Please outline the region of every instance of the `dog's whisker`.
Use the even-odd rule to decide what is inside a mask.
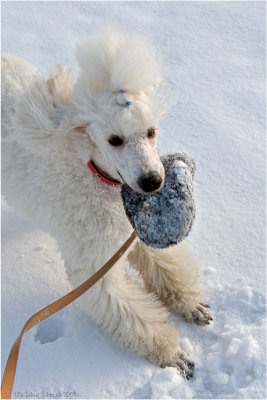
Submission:
[[[121,177],[122,181],[123,184],[125,181],[120,172],[118,170],[117,172],[120,177]]]

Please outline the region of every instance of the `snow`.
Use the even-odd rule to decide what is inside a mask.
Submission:
[[[87,398],[266,398],[265,383],[265,290],[266,286],[265,267],[265,4],[261,2],[2,2],[2,51],[22,56],[44,71],[59,61],[75,66],[74,49],[77,38],[83,31],[90,32],[103,26],[113,24],[130,31],[134,30],[151,38],[161,56],[166,81],[175,87],[172,93],[179,95],[178,100],[161,124],[160,152],[186,151],[195,158],[197,168],[195,182],[196,220],[187,241],[199,260],[206,287],[206,299],[210,304],[214,320],[208,327],[190,326],[177,316],[172,317],[179,330],[183,346],[196,362],[194,379],[186,381],[172,368],[160,369],[141,357],[123,352],[73,304],[28,332],[23,339],[12,397],[34,398],[78,397]],[[3,201],[2,209],[2,371],[12,344],[26,321],[32,314],[69,291],[70,287],[55,241],[46,233],[40,231]]]

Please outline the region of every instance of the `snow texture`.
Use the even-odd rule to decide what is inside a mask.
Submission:
[[[186,381],[172,368],[160,369],[141,357],[123,352],[107,337],[73,304],[29,331],[23,339],[13,393],[13,398],[54,398],[58,397],[107,398],[231,399],[236,398],[266,399],[265,297],[266,287],[265,262],[265,2],[14,2],[2,2],[2,50],[25,58],[43,72],[60,61],[74,66],[77,77],[77,64],[74,57],[76,39],[84,32],[90,33],[108,24],[149,36],[162,60],[162,68],[167,83],[175,88],[170,92],[180,95],[178,100],[159,126],[160,154],[176,151],[185,151],[192,155],[198,165],[193,187],[197,211],[194,225],[186,241],[198,259],[205,284],[206,300],[211,306],[213,321],[206,327],[188,325],[180,317],[172,315],[172,319],[179,329],[182,345],[195,361],[195,374],[192,380]],[[47,234],[34,227],[13,209],[2,203],[2,372],[12,344],[26,321],[32,314],[69,291],[70,287],[55,241]]]
[[[165,183],[163,189],[159,192],[149,196],[145,195],[141,195],[133,191],[128,185],[124,184],[121,191],[123,201],[126,214],[134,229],[137,235],[147,246],[155,248],[166,248],[177,243],[182,241],[186,237],[190,231],[195,217],[195,208],[193,194],[193,185],[192,181],[195,171],[195,162],[185,153],[174,153],[162,156],[161,158],[165,171]]]

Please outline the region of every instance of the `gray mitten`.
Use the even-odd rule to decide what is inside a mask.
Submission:
[[[166,248],[181,241],[187,236],[191,229],[195,216],[195,208],[193,196],[193,187],[192,182],[194,177],[195,167],[194,160],[185,153],[173,153],[162,156],[161,160],[165,169],[165,183],[163,188],[160,192],[150,195],[141,195],[133,191],[128,185],[124,184],[121,191],[123,201],[126,214],[137,235],[147,246],[155,248]]]

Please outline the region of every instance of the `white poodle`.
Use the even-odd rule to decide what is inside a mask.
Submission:
[[[56,238],[65,263],[69,278],[75,288],[103,265],[127,239],[132,230],[126,217],[120,195],[120,184],[125,182],[136,192],[149,194],[160,190],[164,184],[164,170],[159,157],[157,145],[157,127],[159,120],[166,108],[157,90],[162,83],[162,76],[154,52],[143,38],[119,33],[112,30],[105,30],[91,37],[84,37],[77,48],[76,54],[80,68],[78,80],[74,83],[71,69],[59,63],[55,72],[48,79],[29,63],[16,56],[4,55],[2,61],[2,191],[9,204],[15,207]],[[135,351],[161,366],[173,366],[186,376],[192,376],[193,363],[181,349],[177,330],[168,320],[168,308],[184,317],[186,321],[205,325],[211,318],[206,304],[202,303],[202,285],[200,275],[194,260],[183,243],[165,250],[155,250],[136,240],[128,256],[128,260],[138,271],[143,280],[132,277],[125,269],[127,256],[121,259],[113,269],[78,301],[79,305],[123,348]]]

